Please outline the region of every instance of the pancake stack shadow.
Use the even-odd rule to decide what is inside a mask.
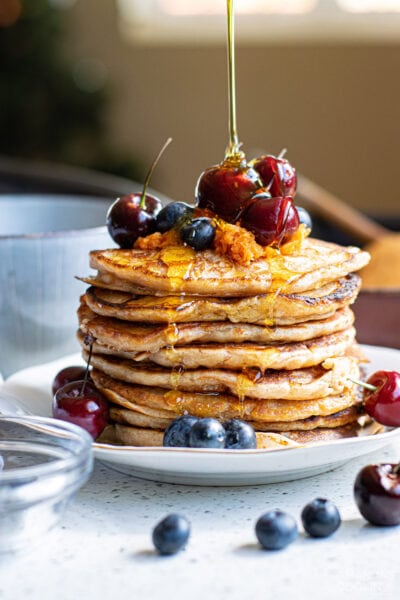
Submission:
[[[271,249],[268,257],[255,260],[249,265],[241,265],[208,251],[197,252],[185,247],[171,247],[148,250],[108,250],[91,252],[90,263],[98,274],[84,279],[89,285],[78,309],[79,326],[78,337],[86,359],[88,355],[88,336],[93,340],[92,379],[110,401],[112,424],[107,433],[115,443],[140,446],[161,446],[164,430],[174,418],[183,414],[217,418],[223,421],[233,418],[245,419],[258,433],[259,446],[268,447],[268,439],[301,444],[356,435],[365,419],[360,401],[359,388],[352,380],[359,379],[363,358],[356,341],[353,313],[349,306],[357,299],[361,281],[356,272],[368,262],[368,254],[360,250],[307,238],[297,252],[285,255]]]

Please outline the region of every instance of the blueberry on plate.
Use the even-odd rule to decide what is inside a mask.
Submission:
[[[256,524],[255,530],[258,541],[264,549],[271,550],[279,550],[284,548],[294,541],[298,535],[298,531],[296,522],[292,516],[278,509],[267,512],[260,517]]]
[[[253,449],[257,447],[257,441],[255,432],[252,426],[245,422],[239,419],[232,419],[223,424],[226,432],[225,447],[229,449]]]
[[[221,423],[216,419],[212,418],[200,418],[191,428],[189,434],[189,446],[193,448],[224,448],[225,444],[225,438],[226,436],[225,429]]]
[[[339,527],[341,523],[341,519],[340,514],[336,506],[329,500],[322,498],[316,498],[304,507],[301,514],[301,518],[305,531],[312,537],[320,538],[327,537],[334,533]]]
[[[183,202],[171,202],[161,209],[156,218],[156,230],[162,233],[168,231],[175,225],[187,218],[191,217],[193,213],[193,207]]]
[[[199,217],[183,225],[180,230],[180,234],[182,241],[196,250],[203,250],[211,247],[215,236],[215,228],[211,219],[204,217]]]
[[[165,517],[157,524],[153,530],[152,535],[153,544],[160,554],[165,555],[171,555],[176,553],[183,548],[189,539],[190,531],[190,525],[187,519],[181,515],[172,513]]]
[[[163,446],[172,447],[189,447],[189,433],[192,427],[198,420],[198,418],[190,415],[186,415],[175,418],[166,429],[163,438]]]

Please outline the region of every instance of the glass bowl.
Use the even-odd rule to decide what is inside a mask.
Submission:
[[[26,417],[0,416],[0,553],[22,550],[41,540],[44,535],[59,521],[71,499],[77,491],[89,478],[93,467],[92,438],[85,430],[72,424],[55,419],[30,416]]]

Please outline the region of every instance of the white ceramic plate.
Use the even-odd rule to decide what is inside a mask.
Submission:
[[[248,485],[288,481],[322,473],[337,467],[355,458],[375,451],[393,442],[400,435],[400,428],[373,436],[358,437],[317,444],[312,446],[271,451],[263,450],[252,450],[240,451],[172,448],[149,448],[121,447],[94,443],[94,453],[96,457],[123,472],[146,479],[164,482],[200,485]],[[0,412],[19,413],[25,410],[37,415],[49,416],[51,412],[51,382],[56,373],[65,366],[83,363],[79,355],[72,355],[50,363],[25,369],[11,376],[0,389]],[[370,346],[363,347],[370,360],[368,371],[372,372],[379,369],[392,370],[400,370],[400,350]]]

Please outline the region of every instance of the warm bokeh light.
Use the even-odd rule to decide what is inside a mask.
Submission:
[[[389,12],[400,13],[400,0],[337,0],[338,4],[342,10],[355,13],[391,13]]]
[[[17,21],[21,14],[22,10],[22,6],[20,0],[0,0],[0,27],[8,27],[13,25]]]
[[[240,14],[304,14],[314,9],[319,0],[236,0],[235,5],[235,13]],[[159,0],[159,5],[162,11],[168,14],[176,16],[211,14],[217,15],[226,13],[226,2],[221,0],[217,3],[216,0],[185,0]]]

